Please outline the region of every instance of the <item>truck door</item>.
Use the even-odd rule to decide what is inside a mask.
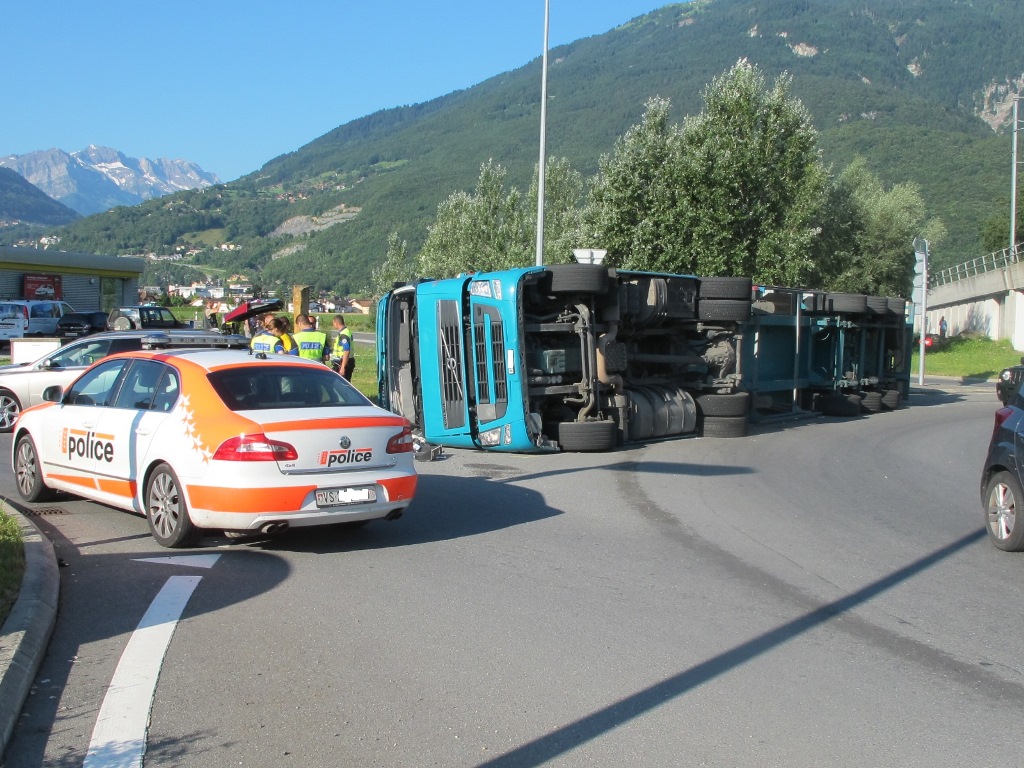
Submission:
[[[470,412],[476,416],[475,432],[477,444],[483,447],[497,446],[501,443],[500,427],[507,419],[509,404],[509,366],[514,364],[514,354],[507,348],[505,328],[499,304],[493,299],[471,291],[470,308],[471,369],[469,378],[472,388],[470,395],[472,406]]]

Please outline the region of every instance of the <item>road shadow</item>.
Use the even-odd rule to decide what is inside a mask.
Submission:
[[[504,481],[478,477],[464,477],[420,474],[414,501],[398,521],[372,521],[364,527],[354,529],[338,526],[292,529],[272,538],[241,539],[239,545],[268,551],[294,551],[323,553],[411,546],[478,535],[514,526],[526,524],[561,514],[561,510],[550,507],[539,492]]]

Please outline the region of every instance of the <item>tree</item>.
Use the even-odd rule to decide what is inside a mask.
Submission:
[[[388,246],[385,258],[381,265],[372,270],[370,293],[376,300],[392,289],[396,283],[409,282],[414,278],[414,264],[408,252],[407,242],[400,239],[397,232],[392,232],[387,239]]]
[[[587,246],[608,248],[609,262],[629,268],[712,275],[746,275],[764,283],[796,284],[815,272],[813,244],[821,232],[820,217],[827,201],[828,177],[817,150],[817,134],[803,105],[789,96],[791,79],[783,74],[767,92],[763,77],[756,67],[743,60],[705,89],[703,113],[686,120],[681,128],[668,125],[668,100],[649,100],[643,120],[619,141],[612,156],[602,158],[584,216],[584,235]]]
[[[878,177],[871,172],[862,158],[857,158],[836,181],[837,194],[846,198],[852,212],[846,247],[841,258],[834,259],[831,268],[832,274],[826,286],[834,290],[888,296],[907,295],[911,287],[915,258],[912,244],[915,237],[925,237],[934,249],[945,236],[945,229],[940,220],[927,218],[925,206],[917,185],[913,183],[897,184],[886,190]]]
[[[472,193],[456,192],[440,204],[434,224],[429,227],[427,239],[416,260],[416,271],[419,275],[441,278],[469,272],[496,270],[533,265],[536,260],[536,192],[539,183],[536,169],[530,192],[525,198],[515,187],[505,190],[506,169],[490,160],[482,165],[476,188]],[[565,159],[551,158],[546,165],[545,262],[571,261],[571,249],[579,224],[578,206],[582,188],[582,180]]]

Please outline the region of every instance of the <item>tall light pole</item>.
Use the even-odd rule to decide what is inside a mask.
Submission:
[[[1018,143],[1017,136],[1019,124],[1018,110],[1020,97],[1016,96],[1013,102],[1012,160],[1011,177],[1010,247],[1011,260],[1016,261],[1016,249],[1017,245],[1016,238],[1017,189],[1017,155]]]
[[[537,225],[536,246],[536,265],[540,266],[544,264],[543,255],[545,196],[546,166],[546,124],[547,102],[547,78],[549,35],[549,0],[545,0],[544,31],[542,66],[542,79],[540,125],[540,143],[538,181]]]

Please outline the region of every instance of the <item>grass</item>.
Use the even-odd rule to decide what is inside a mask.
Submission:
[[[1021,353],[1013,348],[1008,340],[994,341],[984,337],[956,336],[948,339],[944,347],[938,350],[926,352],[924,369],[926,375],[989,379],[996,377],[1002,369],[1021,362]],[[915,345],[911,367],[911,374],[916,375],[919,370],[919,348]]]
[[[0,505],[0,626],[5,621],[19,593],[24,566],[24,550],[20,528],[16,519],[10,515]]]

